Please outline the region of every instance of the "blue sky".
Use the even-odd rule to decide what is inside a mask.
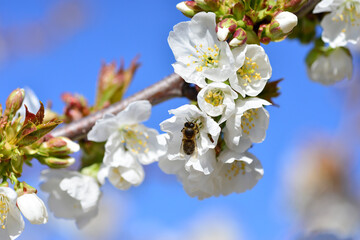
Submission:
[[[7,55],[0,54],[0,81],[1,85],[0,102],[4,103],[7,96],[14,88],[27,86],[33,89],[41,101],[51,100],[55,111],[61,112],[63,107],[60,96],[64,91],[83,94],[90,102],[94,101],[96,82],[101,62],[119,61],[122,57],[127,65],[139,53],[141,65],[127,94],[128,96],[156,82],[173,72],[171,64],[175,61],[167,42],[168,34],[176,23],[187,20],[175,7],[177,0],[144,1],[102,1],[98,0],[74,1],[82,10],[83,23],[75,23],[70,31],[67,26],[55,28],[49,24],[49,11],[61,1],[51,0],[36,0],[29,1],[1,1],[0,18],[0,51],[1,40],[5,39]],[[275,100],[280,107],[269,107],[270,123],[265,142],[254,146],[250,151],[261,160],[266,174],[251,191],[240,194],[208,199],[201,201],[188,197],[174,177],[163,174],[155,164],[147,167],[145,182],[140,186],[124,192],[114,189],[109,183],[103,190],[104,199],[114,205],[114,212],[117,217],[112,224],[119,227],[113,231],[118,237],[107,236],[107,239],[143,239],[167,229],[181,229],[185,223],[197,215],[214,211],[223,213],[231,218],[249,240],[266,239],[291,239],[296,230],[294,221],[288,219],[288,212],[286,200],[282,198],[281,190],[284,167],[287,163],[286,153],[317,130],[335,134],[341,120],[344,84],[333,87],[325,87],[310,81],[307,77],[304,59],[311,46],[304,46],[295,41],[287,41],[272,43],[264,47],[269,57],[273,70],[272,80],[284,78],[281,84],[281,96]],[[32,226],[28,221],[21,239],[32,239],[32,233],[44,233],[44,240],[55,234],[58,239],[66,239],[80,233],[75,230],[73,222],[59,221],[64,227],[51,223],[45,226]],[[188,102],[184,99],[173,99],[154,107],[151,119],[145,124],[159,130],[159,123],[169,117],[168,110]],[[41,167],[36,164],[36,169],[26,174],[29,182],[36,186]],[[26,46],[37,39],[39,50],[19,51],[15,48],[19,46]],[[10,32],[13,36],[21,36],[21,41],[7,38]],[[35,28],[25,31],[31,24],[37,24]],[[69,15],[70,27],[72,21]],[[67,233],[64,229],[71,229]]]

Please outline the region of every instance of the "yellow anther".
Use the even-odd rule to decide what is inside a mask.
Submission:
[[[213,105],[214,106],[218,106],[222,104],[224,99],[224,94],[222,90],[220,89],[218,89],[214,88],[216,89],[211,89],[206,92],[204,96],[205,96],[204,100],[208,103]]]
[[[339,17],[341,21],[344,21],[344,16],[341,14],[339,14]]]

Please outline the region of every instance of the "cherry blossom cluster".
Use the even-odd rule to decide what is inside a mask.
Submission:
[[[31,90],[15,89],[8,98],[4,112],[0,104],[0,174],[3,180],[0,185],[0,239],[15,239],[23,232],[24,224],[22,215],[34,224],[46,224],[48,217],[47,209],[34,188],[20,180],[24,164],[31,165],[31,160],[35,159],[50,168],[41,173],[41,190],[49,193],[48,206],[56,217],[75,220],[78,227],[82,229],[97,213],[101,194],[101,188],[106,179],[117,189],[126,190],[133,186],[139,186],[145,179],[144,165],[157,162],[164,173],[176,175],[189,196],[201,199],[234,193],[240,193],[253,188],[265,173],[261,163],[249,150],[253,145],[264,141],[269,123],[269,114],[265,107],[273,104],[272,98],[278,96],[277,81],[268,82],[272,75],[272,70],[268,56],[261,44],[283,41],[286,37],[296,38],[305,43],[314,43],[314,48],[310,51],[306,60],[309,76],[312,80],[328,85],[352,76],[352,56],[346,47],[348,43],[357,44],[360,38],[360,0],[322,0],[316,6],[305,0],[294,1],[194,0],[178,3],[177,8],[192,20],[177,24],[169,34],[168,41],[176,60],[173,66],[177,79],[194,91],[195,95],[190,98],[193,102],[168,111],[173,116],[159,124],[163,134],[143,125],[150,117],[152,104],[159,102],[154,100],[157,96],[138,98],[151,100],[124,101],[124,106],[114,111],[113,106],[121,101],[139,65],[135,59],[126,71],[123,64],[117,71],[115,63],[101,66],[94,106],[89,106],[84,96],[64,93],[62,98],[66,105],[62,116],[44,107]],[[88,118],[93,122],[80,129],[82,136],[65,137],[61,134],[52,136],[53,129],[63,122],[70,124]],[[66,169],[76,161],[71,155],[81,149],[82,153],[79,157],[78,171]],[[316,37],[317,19],[321,19],[320,24],[323,30],[321,37]],[[304,4],[310,4],[311,12],[300,13]]]
[[[161,129],[165,132],[168,146],[167,156],[159,160],[159,166],[165,173],[175,174],[182,183],[185,190],[190,196],[197,196],[200,200],[211,196],[226,195],[235,192],[240,193],[252,188],[263,175],[263,170],[260,161],[247,150],[254,144],[264,141],[269,122],[269,113],[264,107],[272,103],[257,97],[261,93],[272,74],[272,69],[267,55],[262,47],[256,44],[243,44],[237,47],[231,47],[228,41],[221,41],[219,35],[216,31],[216,15],[211,12],[200,12],[193,16],[191,21],[182,22],[174,26],[174,30],[169,35],[168,41],[177,62],[173,63],[174,71],[178,74],[187,82],[198,86],[197,105],[188,104],[169,111],[174,116],[160,124]]]

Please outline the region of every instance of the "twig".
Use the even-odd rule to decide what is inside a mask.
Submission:
[[[101,118],[105,114],[115,114],[123,110],[126,106],[132,102],[139,100],[149,100],[152,105],[155,105],[162,102],[172,98],[179,97],[186,97],[190,99],[194,99],[194,95],[196,98],[196,90],[192,87],[185,83],[183,79],[178,75],[174,73],[166,77],[160,81],[145,89],[135,94],[130,97],[119,102],[113,104],[108,107],[83,118],[79,120],[63,126],[54,130],[51,135],[55,137],[62,136],[67,137],[73,140],[78,140],[86,138],[87,133],[89,132],[97,120]]]
[[[302,6],[300,10],[299,10],[294,14],[296,14],[298,18],[302,17],[309,13],[320,1],[321,0],[308,0],[307,3],[306,3]]]

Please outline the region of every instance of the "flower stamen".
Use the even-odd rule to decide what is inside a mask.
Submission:
[[[206,102],[214,106],[218,106],[222,104],[224,99],[225,95],[222,90],[218,89],[209,89],[205,94],[205,98],[204,98]]]
[[[6,219],[8,215],[9,209],[9,205],[8,198],[2,194],[0,194],[0,224],[2,229],[5,229],[6,221]]]
[[[258,119],[258,109],[250,109],[245,112],[244,112],[242,117],[241,118],[241,127],[244,133],[248,135],[250,134],[250,130],[256,126],[255,123],[254,119]]]
[[[246,86],[254,80],[261,80],[261,75],[257,72],[256,71],[259,67],[256,62],[255,62],[250,58],[248,57],[247,56],[243,66],[237,71],[238,75],[240,75],[240,78],[244,81],[243,86]]]
[[[220,51],[217,45],[215,44],[214,43],[214,47],[208,47],[207,49],[203,49],[203,45],[201,43],[199,46],[195,45],[196,53],[200,54],[196,57],[199,59],[196,61],[192,61],[192,64],[198,64],[198,65],[195,69],[199,72],[203,71],[203,67],[213,68],[217,67],[219,62],[218,58]],[[187,64],[187,66],[191,66],[191,62]],[[187,57],[193,57],[193,55],[192,54]]]
[[[122,139],[121,143],[123,143],[125,148],[129,151],[136,154],[143,153],[147,153],[149,150],[148,146],[147,141],[149,138],[148,134],[145,132],[140,131],[133,126],[126,126],[123,128],[119,130],[122,132],[123,139]]]

